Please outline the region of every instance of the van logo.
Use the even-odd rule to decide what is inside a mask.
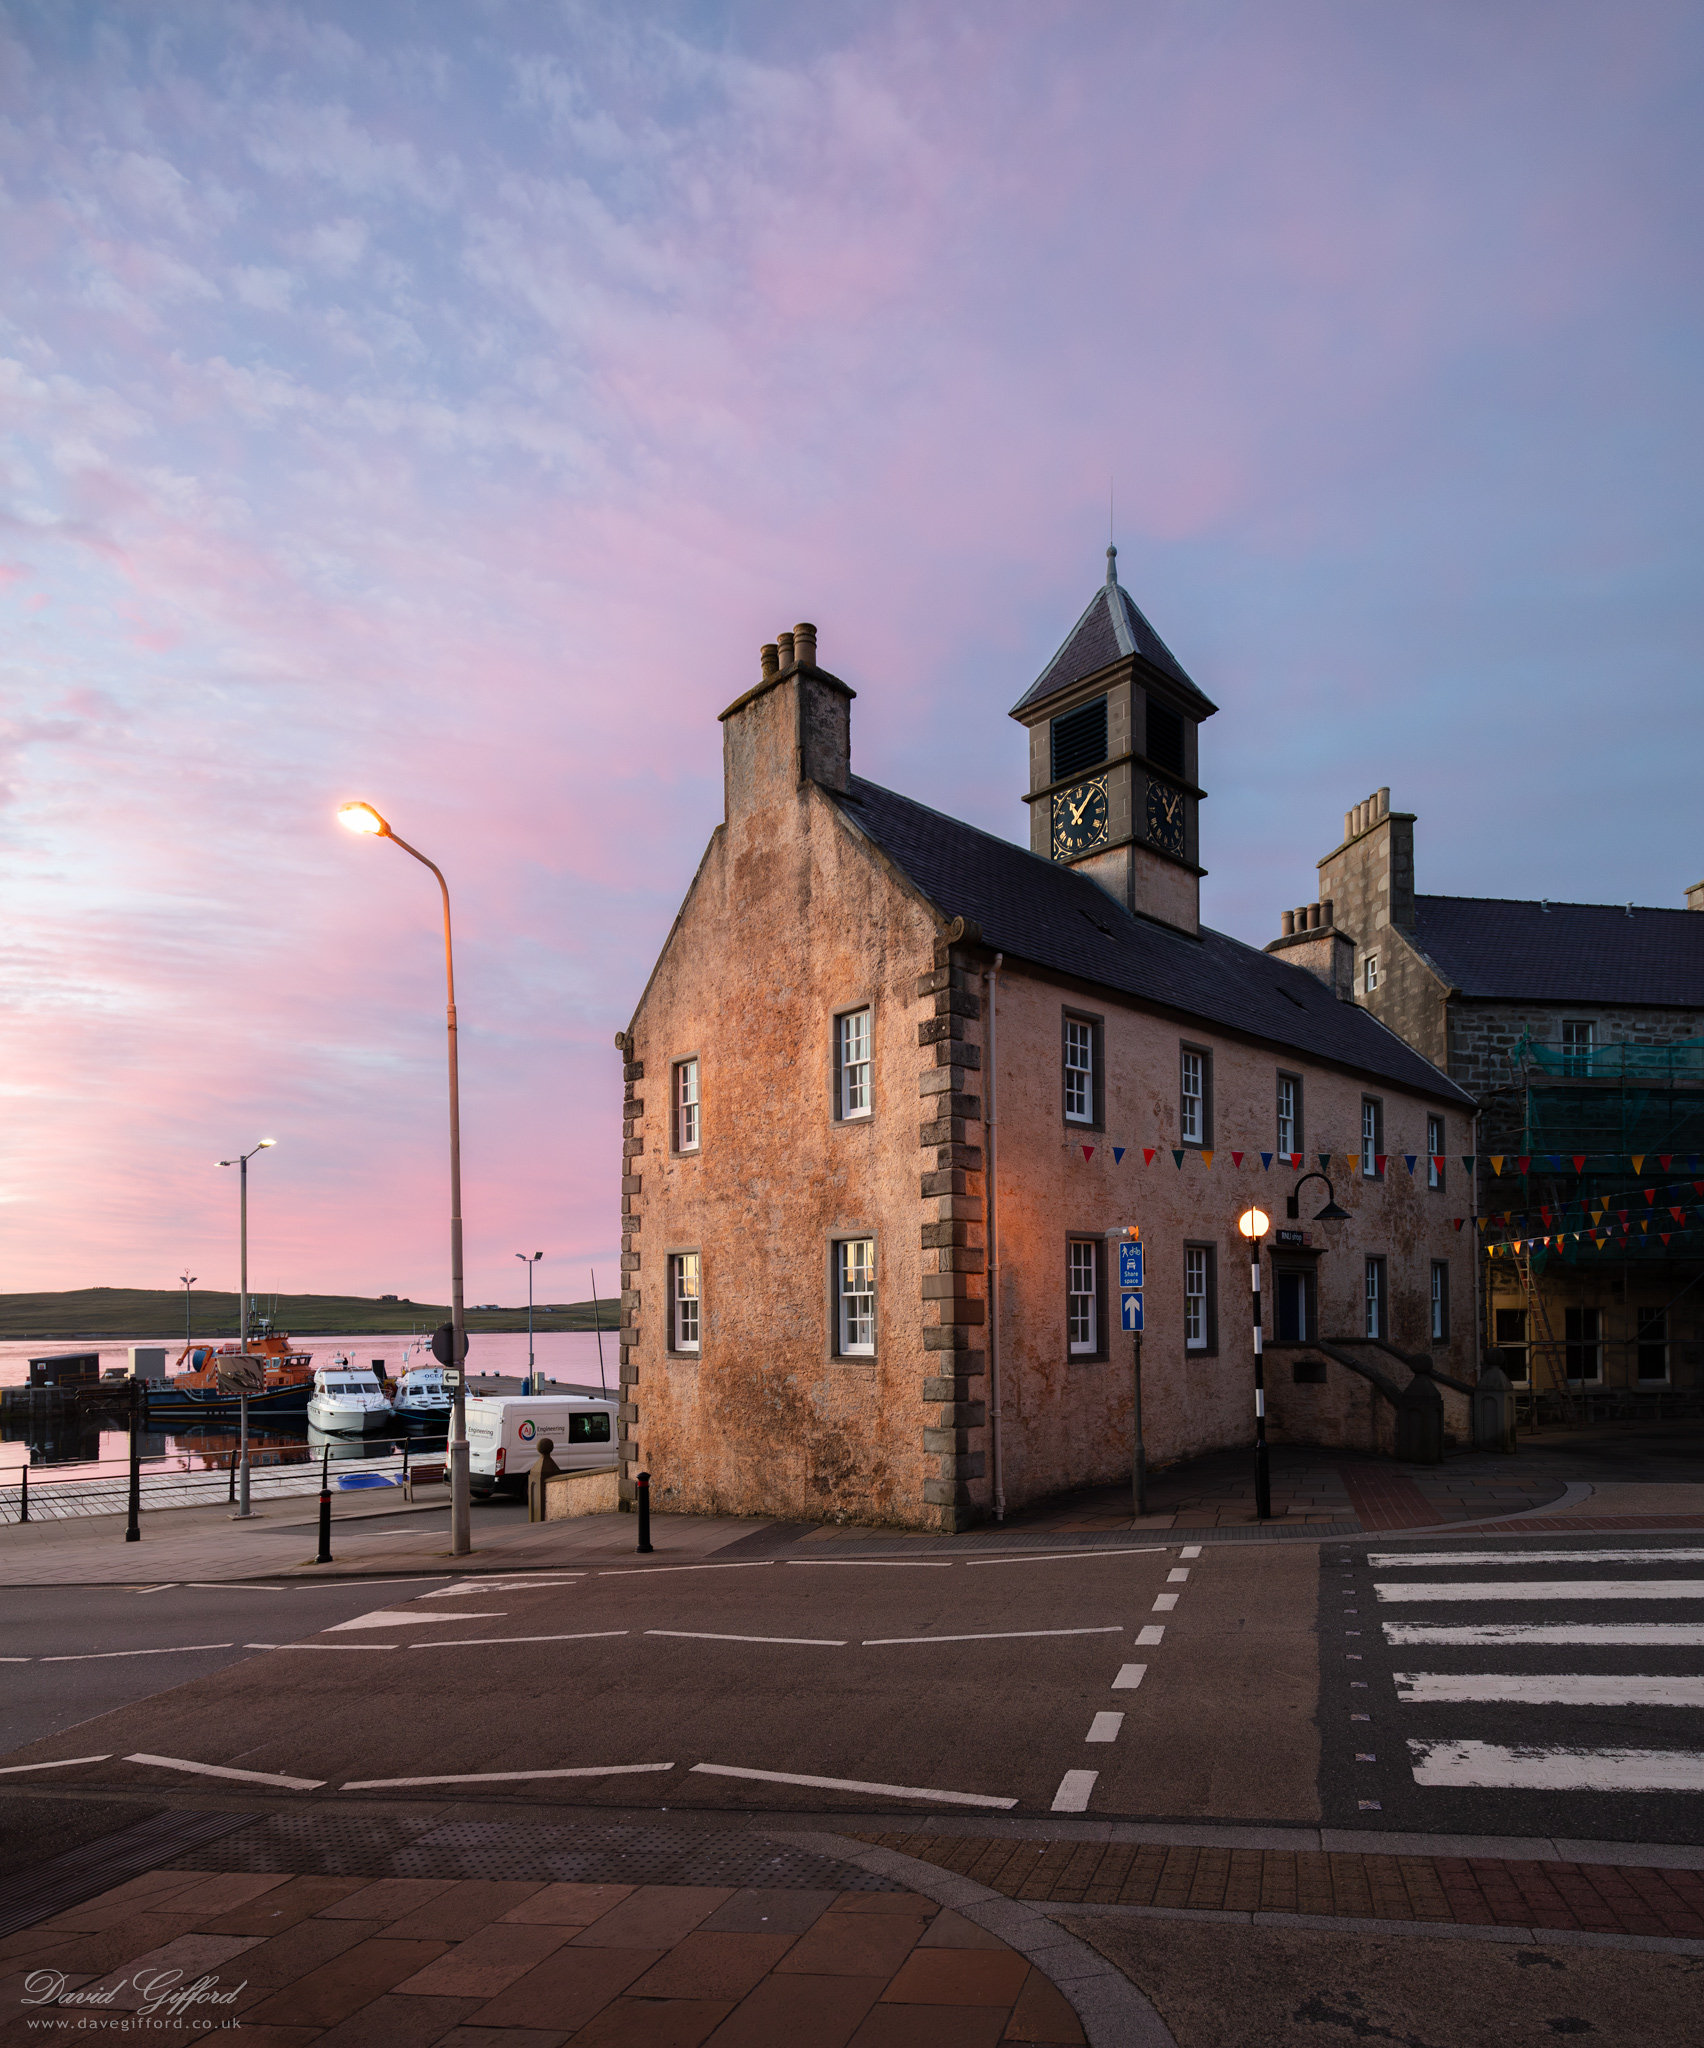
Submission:
[[[519,1433],[522,1442],[529,1442],[534,1439],[536,1432],[535,1422],[529,1419],[524,1421],[520,1424]]]

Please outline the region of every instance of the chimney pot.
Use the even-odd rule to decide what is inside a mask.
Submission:
[[[777,642],[780,665],[783,669],[791,666],[795,660],[794,635],[789,631],[781,631],[777,637]]]
[[[1295,911],[1288,910],[1282,913],[1281,922],[1281,935],[1285,937],[1293,936],[1295,932]]]
[[[1307,929],[1312,930],[1318,929],[1320,924],[1320,910],[1317,902],[1308,907],[1307,916]]]
[[[1390,804],[1390,793],[1389,786],[1380,788],[1377,794],[1378,816],[1382,818],[1389,814]]]
[[[1334,899],[1322,899],[1320,907],[1321,913],[1321,923],[1324,928],[1331,928],[1334,924]]]
[[[779,672],[778,647],[773,643],[765,643],[760,650],[761,677],[766,680],[774,678]]]
[[[1704,880],[1687,887],[1685,892],[1687,909],[1695,911],[1704,911]]]
[[[794,639],[796,658],[801,665],[814,667],[816,663],[817,630],[814,624],[802,621],[794,627]]]
[[[1354,826],[1354,815],[1353,810],[1347,810],[1344,815],[1344,837],[1345,843],[1353,836]]]

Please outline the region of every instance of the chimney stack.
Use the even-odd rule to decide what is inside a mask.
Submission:
[[[1695,911],[1704,911],[1704,879],[1687,888],[1685,893],[1687,909]]]

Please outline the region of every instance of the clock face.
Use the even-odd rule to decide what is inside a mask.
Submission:
[[[1184,801],[1182,794],[1150,779],[1148,787],[1146,811],[1148,836],[1151,844],[1181,859],[1185,852]]]
[[[1055,858],[1075,857],[1103,844],[1107,841],[1109,810],[1105,776],[1095,778],[1055,794],[1052,800],[1052,847]]]

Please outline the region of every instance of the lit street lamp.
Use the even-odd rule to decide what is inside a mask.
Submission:
[[[219,1160],[220,1167],[238,1164],[240,1171],[240,1262],[239,1339],[241,1349],[246,1355],[249,1335],[249,1301],[247,1285],[247,1162],[261,1150],[272,1148],[276,1141],[270,1137],[261,1139],[257,1146],[233,1159]],[[239,1500],[238,1518],[250,1518],[250,1471],[248,1447],[248,1395],[243,1391],[240,1395]]]
[[[530,1396],[536,1397],[539,1391],[534,1366],[534,1318],[533,1295],[534,1269],[537,1262],[543,1258],[540,1250],[529,1257],[518,1252],[514,1255],[527,1265],[529,1293],[529,1318],[528,1327],[529,1349],[527,1382],[524,1391]]]
[[[448,1444],[451,1484],[451,1555],[465,1555],[471,1550],[469,1464],[465,1408],[465,1377],[466,1343],[463,1276],[457,1028],[449,892],[443,874],[431,860],[397,836],[375,808],[361,801],[342,805],[337,814],[342,825],[358,834],[387,838],[428,868],[438,880],[442,897],[446,978],[450,1144],[450,1236],[452,1296],[452,1364],[455,1369],[452,1441]]]
[[[1260,1246],[1271,1221],[1265,1212],[1252,1205],[1238,1219],[1238,1230],[1248,1244],[1251,1262],[1252,1316],[1256,1414],[1255,1481],[1257,1518],[1263,1520],[1271,1517],[1270,1491],[1263,1370],[1263,1342],[1261,1300]]]

